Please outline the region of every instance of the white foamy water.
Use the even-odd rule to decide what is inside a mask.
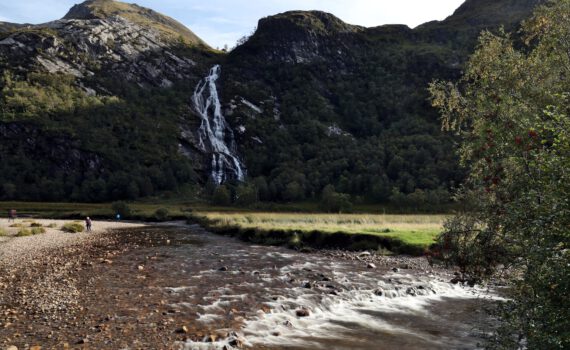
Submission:
[[[488,303],[498,297],[486,289],[448,283],[448,276],[411,271],[404,273],[389,270],[354,268],[358,262],[348,261],[331,261],[319,257],[277,252],[265,252],[262,257],[249,251],[241,256],[231,254],[234,259],[246,262],[254,256],[267,264],[273,259],[291,262],[279,268],[275,266],[254,270],[246,274],[256,276],[256,284],[249,281],[228,284],[213,291],[217,295],[208,306],[201,305],[202,311],[214,311],[221,306],[229,306],[225,301],[235,300],[236,291],[251,290],[256,291],[256,295],[240,294],[242,301],[251,298],[261,298],[263,307],[247,316],[239,332],[247,348],[282,349],[390,349],[400,343],[402,349],[477,349],[477,342],[482,332],[463,322],[470,317],[471,308],[478,310],[479,303]],[[184,349],[233,349],[227,339],[216,343],[189,342],[184,345]],[[299,317],[298,310],[309,310],[309,316]]]
[[[210,71],[209,75],[205,78],[196,86],[192,99],[193,105],[201,120],[201,125],[198,131],[199,147],[205,152],[211,153],[212,158],[211,163],[211,176],[215,183],[220,184],[232,178],[241,181],[246,177],[241,163],[236,154],[236,147],[232,130],[227,124],[221,110],[221,105],[217,88],[216,83],[220,76],[221,72],[221,66],[215,65]]]

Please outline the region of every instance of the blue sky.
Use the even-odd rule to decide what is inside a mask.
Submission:
[[[176,19],[188,27],[213,47],[233,46],[237,39],[252,32],[260,18],[289,10],[320,10],[329,12],[349,23],[370,27],[386,24],[406,24],[412,27],[431,20],[441,20],[450,15],[465,0],[139,0],[135,1],[125,0],[153,9]],[[69,8],[82,0],[0,0],[0,21],[36,24],[62,18]]]

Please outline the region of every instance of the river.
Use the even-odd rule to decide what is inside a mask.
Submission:
[[[211,234],[196,226],[160,226],[124,231],[119,236],[132,247],[114,256],[112,265],[96,266],[95,276],[89,283],[90,295],[84,302],[89,318],[109,321],[107,326],[121,331],[115,338],[123,337],[123,344],[109,338],[108,344],[121,344],[135,348],[152,340],[145,336],[145,328],[168,327],[177,335],[172,343],[154,344],[159,348],[200,349],[229,349],[241,347],[258,349],[475,349],[494,323],[484,310],[493,304],[494,295],[486,290],[448,283],[453,276],[449,271],[433,269],[421,258],[376,258],[374,268],[365,261],[369,257],[337,252],[301,253],[283,248],[251,245],[231,238]],[[113,296],[110,303],[105,300],[104,295]]]

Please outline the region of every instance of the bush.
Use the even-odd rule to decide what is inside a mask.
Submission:
[[[236,199],[235,204],[238,206],[249,206],[256,203],[258,199],[257,190],[254,185],[240,185],[236,190]]]
[[[30,225],[30,227],[36,227],[36,228],[44,226],[40,223],[34,222],[33,221]]]
[[[45,228],[41,227],[33,227],[32,229],[31,227],[31,232],[33,235],[42,234],[46,232]]]
[[[168,209],[164,208],[160,208],[156,210],[154,216],[157,220],[161,221],[165,221],[169,219],[169,213]]]
[[[23,228],[21,229],[20,229],[16,236],[19,237],[24,237],[33,235],[32,231],[28,230],[30,229]]]
[[[213,198],[212,196],[212,201],[214,205],[227,206],[231,204],[231,200],[230,193],[226,186],[223,185],[218,187],[214,190]]]
[[[320,204],[321,209],[327,212],[339,213],[344,212],[351,212],[353,206],[350,200],[349,194],[337,193],[332,185],[327,185],[323,191]]]
[[[77,222],[73,222],[71,223],[67,223],[63,225],[61,229],[63,232],[72,233],[77,233],[82,232],[84,231],[84,227],[81,223]]]
[[[114,213],[119,214],[120,214],[122,218],[126,218],[131,216],[132,212],[131,208],[129,206],[126,202],[122,201],[112,202],[112,209]]]
[[[1,228],[0,229],[0,237],[6,236],[7,234],[6,230],[5,230]]]

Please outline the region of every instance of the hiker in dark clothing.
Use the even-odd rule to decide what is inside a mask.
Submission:
[[[14,222],[16,217],[17,217],[17,213],[15,209],[13,209],[9,211],[9,215],[8,222]]]
[[[89,216],[85,219],[86,227],[87,232],[91,232],[92,222]]]

